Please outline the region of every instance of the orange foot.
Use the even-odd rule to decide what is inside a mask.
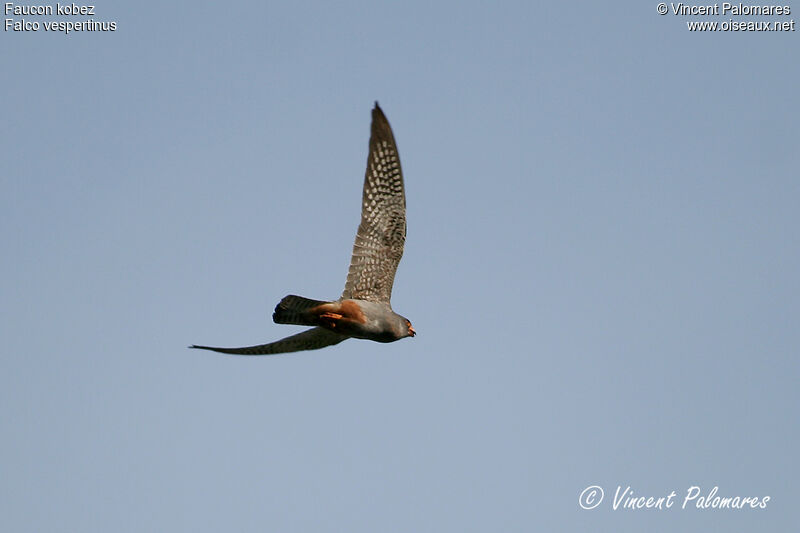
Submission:
[[[336,328],[337,324],[337,320],[342,319],[343,315],[331,312],[327,312],[319,315],[320,324],[331,329]]]

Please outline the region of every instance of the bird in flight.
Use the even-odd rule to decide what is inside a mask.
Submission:
[[[390,300],[395,273],[403,253],[406,234],[406,207],[404,186],[399,157],[391,127],[377,101],[373,110],[367,164],[362,197],[362,214],[355,240],[349,271],[342,296],[336,301],[314,300],[294,295],[285,296],[274,309],[273,318],[274,323],[313,326],[313,328],[271,343],[247,347],[227,348],[193,345],[189,347],[236,355],[267,355],[317,349],[337,344],[351,337],[386,343],[416,335],[410,321],[392,310]]]

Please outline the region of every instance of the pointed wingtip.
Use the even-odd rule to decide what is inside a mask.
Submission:
[[[391,130],[386,116],[376,100],[375,102],[375,106],[372,111],[372,126],[374,130],[374,128]]]
[[[186,348],[191,349],[211,350],[212,350],[215,348],[201,345],[190,345]]]

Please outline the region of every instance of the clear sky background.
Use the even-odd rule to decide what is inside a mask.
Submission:
[[[798,349],[800,345],[799,154],[800,32],[689,32],[685,21],[787,21],[800,17],[800,4],[790,16],[660,16],[655,1],[593,2],[156,2],[96,3],[94,20],[117,22],[115,33],[10,32],[0,35],[3,169],[0,173],[0,431],[0,529],[8,532],[275,531],[283,532],[792,531],[798,528]],[[418,337],[387,345],[353,340],[321,351],[260,358],[234,357],[185,349],[191,343],[236,347],[275,340],[301,329],[271,323],[272,307],[287,293],[335,300],[343,288],[359,214],[371,108],[378,99],[395,130],[406,180],[409,236],[394,288],[393,307],[413,321]],[[726,496],[770,496],[767,509],[680,509],[683,497],[692,485]],[[612,510],[613,491],[630,486],[636,496],[677,496],[671,510]],[[606,498],[595,510],[582,510],[578,495],[591,484],[605,488]],[[60,16],[27,20],[76,20]]]

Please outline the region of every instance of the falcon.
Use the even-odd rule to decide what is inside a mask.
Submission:
[[[227,348],[193,345],[189,347],[237,355],[266,355],[318,349],[337,344],[349,338],[360,338],[384,343],[393,342],[416,334],[409,320],[393,311],[390,302],[395,274],[403,253],[406,234],[406,208],[404,184],[396,143],[388,120],[376,101],[373,111],[366,172],[363,189],[361,221],[357,231],[348,274],[342,296],[334,301],[316,300],[294,295],[285,296],[276,306],[273,315],[274,323],[313,326],[313,328],[271,343],[239,348]]]

